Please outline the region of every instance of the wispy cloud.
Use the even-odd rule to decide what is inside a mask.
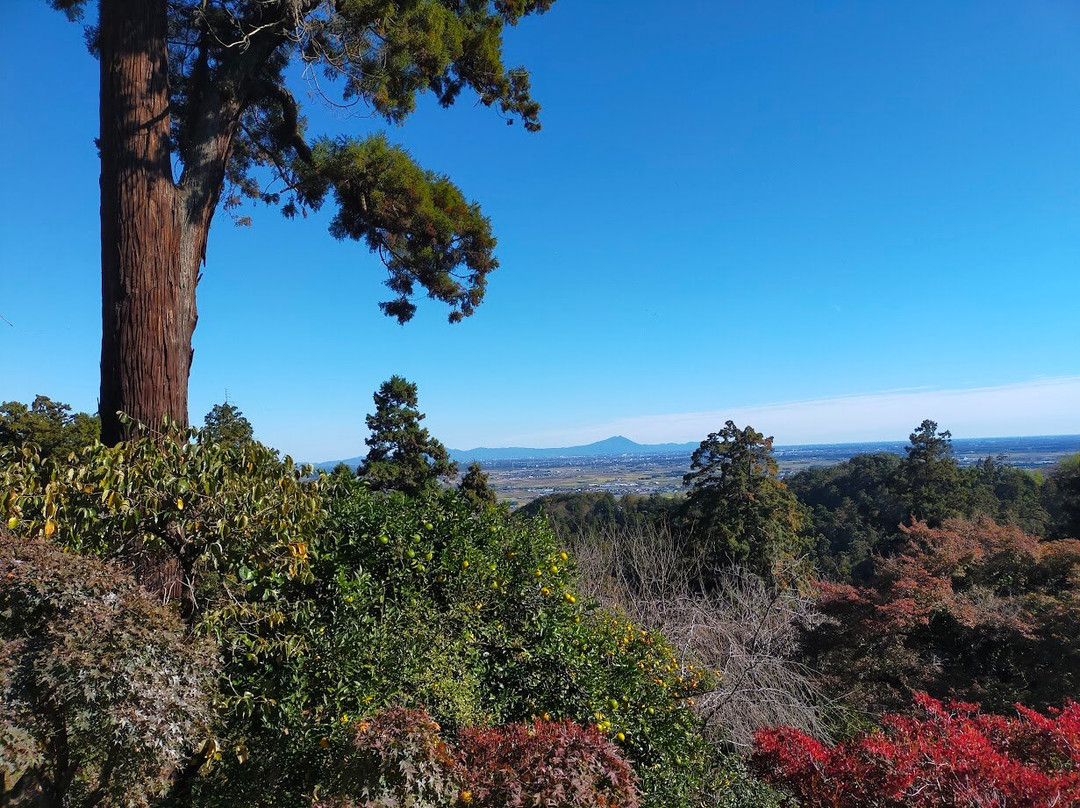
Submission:
[[[778,444],[902,440],[926,417],[934,420],[957,437],[977,437],[1080,433],[1080,375],[1033,380],[1021,383],[965,389],[900,389],[800,401],[732,406],[704,412],[657,414],[631,417],[569,430],[520,436],[513,442],[528,445],[572,445],[621,434],[643,443],[696,441],[719,429],[729,418],[741,426],[748,424],[775,437]]]

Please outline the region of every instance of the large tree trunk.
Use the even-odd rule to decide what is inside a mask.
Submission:
[[[191,339],[195,324],[195,285],[199,260],[182,260],[183,213],[171,166],[166,0],[100,0],[100,102],[102,294],[103,331],[102,335],[100,408],[103,442],[111,445],[128,436],[116,415],[119,411],[149,425],[160,426],[164,417],[186,426],[188,381],[192,355]]]

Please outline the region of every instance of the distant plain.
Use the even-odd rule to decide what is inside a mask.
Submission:
[[[595,455],[487,460],[481,463],[500,499],[518,507],[546,494],[603,490],[617,496],[628,494],[674,494],[682,491],[682,477],[690,468],[690,454],[685,451],[614,455]],[[971,465],[987,457],[1024,469],[1047,471],[1066,456],[1080,451],[1080,435],[958,439],[953,441],[953,451],[961,466]],[[774,452],[783,475],[812,467],[839,463],[857,454],[879,452],[904,453],[905,441],[792,446],[776,446]]]

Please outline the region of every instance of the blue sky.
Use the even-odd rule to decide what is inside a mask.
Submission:
[[[359,245],[331,240],[325,214],[287,223],[272,209],[255,209],[252,228],[238,228],[219,212],[201,287],[190,404],[195,422],[228,392],[265,441],[300,458],[318,460],[361,454],[372,391],[394,372],[417,382],[428,428],[448,445],[565,445],[620,432],[640,441],[697,441],[732,416],[785,442],[904,438],[923,417],[933,418],[957,435],[1080,433],[1080,9],[1074,2],[685,2],[559,0],[549,13],[508,33],[508,61],[529,66],[545,129],[533,136],[466,99],[447,112],[427,102],[404,127],[388,129],[426,167],[448,173],[493,218],[501,264],[475,317],[451,327],[441,306],[428,302],[404,328],[380,315],[382,265]],[[81,30],[38,0],[9,0],[1,8],[0,99],[7,123],[0,131],[5,191],[0,201],[0,321],[0,401],[47,394],[87,410],[96,409],[99,324],[96,64],[83,48]],[[306,105],[311,133],[365,132],[385,127],[369,117],[334,114],[312,101]]]

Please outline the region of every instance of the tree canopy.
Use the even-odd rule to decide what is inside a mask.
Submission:
[[[15,400],[0,404],[0,447],[33,444],[37,446],[43,458],[61,458],[97,441],[100,429],[100,423],[97,417],[81,412],[73,414],[71,406],[39,394],[29,406]]]
[[[1048,502],[1052,511],[1054,534],[1059,537],[1080,538],[1080,454],[1074,454],[1060,463],[1048,480]]]
[[[497,504],[497,495],[494,489],[490,486],[488,474],[484,472],[480,464],[474,461],[468,467],[459,484],[459,490],[475,507],[483,507]]]
[[[710,554],[716,561],[745,563],[757,572],[770,573],[776,561],[797,557],[800,553],[798,530],[802,520],[802,512],[798,501],[779,478],[779,468],[772,452],[773,437],[766,437],[749,426],[740,429],[729,419],[722,430],[710,434],[692,454],[690,471],[682,480],[689,489],[684,513]]]
[[[910,444],[905,450],[907,455],[901,462],[899,470],[900,494],[906,510],[913,518],[939,524],[948,517],[959,515],[962,511],[959,467],[952,453],[951,434],[948,430],[939,432],[937,423],[926,418],[909,436]]]
[[[254,439],[253,427],[250,422],[237,407],[227,401],[214,405],[204,418],[204,425],[199,434],[200,439],[213,442],[223,442],[232,445],[241,445]]]
[[[414,315],[416,290],[449,304],[451,322],[472,314],[483,298],[488,274],[498,266],[489,220],[446,176],[420,167],[405,150],[378,133],[312,135],[287,78],[290,66],[302,68],[316,93],[335,105],[366,107],[387,124],[400,124],[416,109],[418,95],[429,92],[445,107],[467,90],[510,122],[519,120],[529,132],[539,129],[539,105],[531,96],[528,72],[503,64],[503,31],[527,16],[547,12],[554,0],[214,0],[99,0],[99,17],[88,26],[88,42],[101,63],[101,198],[103,318],[101,409],[104,441],[114,443],[124,432],[117,410],[154,425],[164,417],[187,424],[187,383],[192,359],[191,338],[197,318],[195,295],[211,222],[219,206],[234,210],[248,200],[277,205],[288,218],[331,201],[337,208],[330,227],[332,236],[362,241],[386,264],[390,296],[380,304],[384,312],[404,323]],[[71,19],[80,19],[90,4],[87,0],[49,0]]]
[[[375,411],[366,417],[366,423],[372,434],[366,440],[369,451],[358,470],[358,475],[369,481],[370,486],[377,490],[394,490],[413,495],[438,485],[439,479],[453,476],[457,471],[457,465],[450,460],[445,446],[419,424],[426,416],[418,410],[417,386],[396,374],[381,385],[374,395]]]

